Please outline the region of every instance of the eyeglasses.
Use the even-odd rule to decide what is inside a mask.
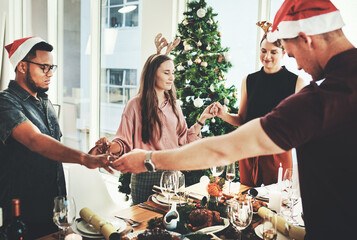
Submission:
[[[51,69],[53,74],[57,69],[57,65],[53,65],[43,64],[38,63],[26,60],[23,60],[23,62],[26,62],[38,65],[43,71],[43,73],[47,74]]]

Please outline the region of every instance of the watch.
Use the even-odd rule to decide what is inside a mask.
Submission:
[[[152,151],[150,151],[146,153],[146,156],[144,161],[144,165],[147,171],[150,172],[156,172],[155,166],[153,162],[151,160]]]

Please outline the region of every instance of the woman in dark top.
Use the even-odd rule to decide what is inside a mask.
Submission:
[[[218,109],[217,116],[232,125],[239,126],[253,119],[263,116],[268,113],[284,99],[298,91],[305,85],[303,79],[288,70],[280,64],[285,52],[280,40],[273,43],[268,42],[265,34],[260,44],[260,57],[263,67],[258,71],[247,76],[242,80],[241,93],[241,100],[238,114],[229,114],[221,104],[215,103]],[[239,161],[240,179],[242,184],[249,187],[256,187],[262,184],[267,185],[277,182],[278,170],[281,162],[284,173],[286,168],[292,168],[292,155],[290,151],[281,154],[255,157],[246,159]]]

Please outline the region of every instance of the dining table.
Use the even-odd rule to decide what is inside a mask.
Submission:
[[[155,208],[160,212],[155,211],[144,208],[138,204],[118,211],[112,215],[132,219],[141,223],[137,226],[132,227],[127,221],[127,228],[123,231],[127,234],[133,232],[145,230],[148,228],[148,224],[149,220],[156,218],[162,218],[165,212],[169,211],[169,207],[155,203],[151,198],[144,203]],[[262,223],[262,218],[258,214],[254,214],[252,222],[246,229],[242,231],[242,240],[248,239],[251,240],[260,240],[261,238],[256,233],[255,228]],[[210,239],[215,239],[230,240],[236,239],[239,235],[231,224],[225,228],[220,231],[214,233],[210,233]],[[203,195],[208,194],[205,185],[206,183],[201,182],[185,188],[187,192],[192,192]],[[56,232],[43,237],[37,239],[39,240],[58,240],[60,232]],[[245,191],[250,188],[244,186],[240,186],[239,183],[235,183],[231,189],[235,189],[235,193],[237,194],[243,190]],[[278,236],[278,240],[285,240],[289,238],[280,234]],[[82,240],[92,240],[92,238],[82,236]],[[74,230],[70,229],[66,231],[69,235]],[[79,234],[78,229],[75,233]]]

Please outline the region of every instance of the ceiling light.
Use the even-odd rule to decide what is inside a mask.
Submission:
[[[138,7],[135,5],[129,5],[127,6],[126,6],[122,8],[121,8],[117,11],[120,13],[127,13],[132,11],[136,9]]]

